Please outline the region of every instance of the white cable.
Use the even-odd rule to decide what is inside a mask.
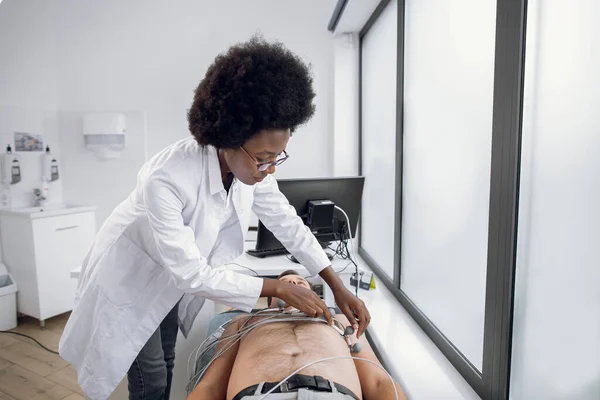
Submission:
[[[192,356],[195,354],[195,360],[197,363],[198,356],[198,352],[200,351],[207,341],[213,337],[212,334],[208,335],[205,339],[195,350],[191,352],[189,358],[188,356],[187,369],[187,373],[188,377],[191,377],[190,364]],[[230,320],[221,325],[215,332],[219,330],[232,321]],[[211,343],[206,347],[209,348],[215,343]],[[219,341],[216,337],[215,342]]]
[[[226,345],[225,344],[226,348],[218,350],[220,351],[212,357],[204,368],[198,372],[194,375],[190,377],[188,384],[188,394],[196,387],[202,378],[205,373],[213,362],[227,351],[243,338],[244,335],[249,332],[243,332],[241,333],[228,336],[229,341]],[[195,362],[197,367],[198,358]],[[220,340],[214,341],[219,343]],[[203,353],[201,356],[204,356],[204,351]],[[238,336],[234,339],[234,336]]]
[[[208,336],[190,355],[188,359],[188,374],[189,380],[186,389],[189,394],[200,381],[212,363],[238,343],[246,335],[255,328],[268,323],[297,321],[310,322],[318,322],[328,324],[326,320],[318,318],[311,318],[302,313],[283,318],[275,318],[287,315],[284,313],[276,313],[278,314],[266,315],[265,319],[260,320],[242,328],[233,334],[216,338],[202,350],[203,345],[213,336]],[[202,370],[196,371],[198,361],[211,347],[216,346],[227,339],[228,343],[213,356]],[[258,312],[250,314],[244,325],[252,318],[259,314],[272,311],[274,309],[266,309]],[[322,359],[306,365],[297,370],[295,373],[315,363],[332,359],[340,358],[339,356],[334,358]],[[190,371],[190,363],[192,356],[194,356],[194,372],[193,376]],[[343,336],[343,330],[335,325],[331,327]],[[218,329],[221,329],[230,324],[232,320],[222,323]],[[343,324],[335,318],[332,319],[343,328]],[[290,377],[287,377],[276,386],[273,390],[279,386]],[[382,367],[369,360],[364,360],[374,364],[381,368],[387,373]],[[355,359],[361,359],[356,357],[349,357]],[[201,349],[203,353],[199,353]],[[341,358],[349,358],[345,356]]]
[[[205,368],[204,368],[191,379],[197,378],[195,382],[190,388],[188,392],[188,395],[193,389],[193,388],[197,386],[204,375],[212,363],[219,357],[229,350],[235,345],[242,339],[243,335],[242,335],[235,339],[232,343],[228,343],[226,348],[221,350],[218,354],[214,355]]]
[[[326,320],[308,317],[303,313],[297,313],[303,315],[292,315],[286,318],[275,318],[279,316],[285,316],[285,313],[279,313],[253,323],[233,334],[224,337],[222,336],[212,342],[199,355],[198,353],[208,338],[194,351],[190,355],[188,359],[188,375],[189,379],[188,386],[188,394],[199,382],[212,363],[218,358],[230,349],[246,335],[255,328],[268,323],[301,321],[304,322],[318,322],[328,324]],[[194,368],[196,368],[199,359],[207,352],[210,347],[215,346],[226,340],[230,341],[224,346],[226,347],[215,354],[203,369],[196,372],[192,375],[189,370],[190,360],[195,353]],[[220,328],[232,322],[228,321],[220,326]],[[254,314],[250,314],[250,316],[246,322],[250,319],[254,317]],[[336,326],[334,330],[338,331],[340,328]],[[342,323],[336,320],[339,324],[343,327]],[[195,381],[194,385],[190,384]],[[262,313],[260,311],[255,314]],[[268,310],[262,310],[263,312]]]
[[[202,348],[206,342],[212,335],[212,334],[207,337],[190,355],[188,359],[188,377],[190,377],[190,380],[197,376],[196,372],[193,376],[190,371],[190,362],[191,358],[195,353],[194,362],[194,370],[198,362],[198,359],[202,357],[211,347],[215,346],[216,347],[220,342],[231,339],[232,340],[242,336],[246,334],[260,323],[264,323],[270,319],[274,318],[282,314],[278,314],[269,316],[269,317],[248,326],[249,327],[243,328],[243,327],[235,333],[224,337],[222,336],[218,337],[204,349],[202,351]],[[253,317],[258,314],[259,314],[268,310],[262,310],[254,314],[252,312],[246,322]],[[229,325],[233,320],[229,320],[220,326],[218,329],[222,328]],[[218,356],[212,359],[209,364],[217,358]],[[200,350],[203,352],[199,354]],[[224,353],[220,353],[220,355]]]
[[[229,337],[222,337],[214,338],[214,341],[206,346],[200,355],[199,353],[205,344],[209,339],[213,338],[213,334],[208,335],[205,339],[195,350],[191,352],[189,358],[188,356],[187,371],[188,377],[192,377],[190,369],[190,363],[191,359],[195,354],[194,361],[194,369],[200,357],[201,358],[207,350],[216,345],[222,340]],[[228,325],[232,323],[233,319],[230,319],[219,326],[215,331],[216,332],[222,329],[225,330]],[[275,309],[264,309],[266,310],[261,310],[256,313],[249,313],[250,317],[266,312],[277,310]],[[235,334],[230,336],[234,336]]]
[[[351,261],[347,263],[344,268],[341,269],[337,271],[334,270],[334,272],[338,275],[346,270],[348,266],[352,264],[353,262]]]
[[[194,371],[197,365],[199,357],[200,359],[212,346],[217,346],[219,342],[223,341],[226,339],[232,339],[236,336],[240,334],[244,334],[246,332],[242,331],[242,332],[239,331],[231,335],[223,337],[214,338],[213,334],[209,335],[205,339],[195,350],[191,352],[188,358],[187,368],[188,376],[190,380],[197,376],[197,373],[193,375],[190,370],[190,361],[194,355]],[[227,326],[232,323],[233,319],[232,319],[220,325],[215,331],[215,332],[221,329],[225,330]],[[203,349],[203,347],[207,341],[212,338],[215,339]],[[266,311],[268,310],[262,310],[255,314]],[[250,314],[251,318],[254,314]],[[202,350],[202,353],[199,352]]]
[[[301,367],[288,376],[282,380],[275,386],[261,397],[257,400],[263,400],[276,389],[294,375],[300,371],[308,367],[320,362],[333,360],[340,359],[351,359],[365,361],[377,366],[384,371],[390,380],[392,384],[394,391],[396,400],[399,399],[397,390],[395,386],[395,382],[389,373],[380,365],[370,360],[364,358],[349,356],[339,356],[337,357],[333,357],[323,358],[309,363]]]
[[[276,322],[307,321],[327,323],[325,320],[314,318],[308,318],[292,317],[290,318],[284,318],[276,320],[268,318],[250,325],[242,331],[239,331],[234,334],[219,338],[216,342],[223,341],[221,340],[229,339],[229,343],[225,344],[226,348],[222,349],[216,354],[215,354],[203,369],[190,377],[188,385],[188,394],[200,381],[212,363],[222,355],[228,351],[237,343],[242,340],[242,338],[257,326]],[[196,358],[196,365],[198,361],[198,358]],[[195,384],[191,384],[195,379]],[[278,315],[284,315],[283,313]],[[202,355],[204,354],[205,350]]]
[[[348,239],[350,242],[350,244],[354,258],[354,261],[358,260],[357,259],[355,249],[353,243],[351,226],[349,218],[345,211],[343,209],[336,205],[334,207],[343,213],[345,217],[347,222],[348,234]]]
[[[204,345],[214,334],[209,334],[195,350],[191,352],[188,358],[187,367],[187,374],[190,379],[194,376],[190,370],[190,362],[192,361],[192,357],[194,357],[194,370],[198,362],[198,358],[202,357],[210,347],[215,346],[222,339],[227,339],[227,337],[223,338],[217,338],[204,349],[200,355],[198,354]],[[271,312],[279,311],[279,308],[266,308],[268,309],[261,310],[254,313],[249,313],[250,318],[254,317],[260,314]],[[234,320],[230,318],[230,320],[223,323],[214,332],[224,329]]]
[[[343,213],[345,217],[347,222],[348,234],[348,241],[350,241],[350,245],[352,254],[349,254],[350,259],[353,263],[355,267],[356,279],[356,285],[355,294],[358,298],[358,289],[360,285],[361,279],[359,278],[358,271],[357,258],[353,242],[351,227],[350,221],[348,216],[345,211],[341,208],[336,205],[334,207]],[[342,233],[342,240],[343,238],[343,231]]]
[[[235,265],[246,269],[249,270],[255,274],[255,276],[260,277],[260,275],[253,269],[249,267],[245,266],[244,265],[233,262],[229,262],[229,263],[223,265]]]

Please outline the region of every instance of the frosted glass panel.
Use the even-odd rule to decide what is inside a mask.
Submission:
[[[386,7],[376,22],[364,37],[362,43],[362,173],[365,177],[365,183],[362,207],[362,234],[361,243],[362,247],[384,271],[389,276],[393,279],[394,248],[395,188],[396,121],[397,43],[397,1],[392,1]]]
[[[600,3],[596,0],[529,0],[527,30],[520,200],[511,383],[511,400],[543,399],[600,400],[600,220],[600,74],[600,24]]]
[[[401,288],[419,308],[466,357],[480,371],[482,363],[489,208],[496,5],[493,1],[471,0],[407,0],[406,5],[403,179],[403,206]]]

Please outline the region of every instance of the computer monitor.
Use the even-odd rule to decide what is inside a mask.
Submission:
[[[359,177],[283,179],[277,181],[280,190],[296,210],[297,214],[302,217],[306,217],[308,210],[308,202],[315,200],[329,200],[346,213],[350,222],[350,236],[355,237],[359,218],[364,181],[364,177]],[[247,253],[260,257],[284,253],[284,247],[264,225],[259,220],[257,236],[256,249]],[[342,239],[347,235],[346,218],[338,209],[334,209],[331,229],[327,229],[315,233],[315,237],[321,242],[324,247],[330,242]]]

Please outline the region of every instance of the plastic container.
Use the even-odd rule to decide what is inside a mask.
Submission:
[[[8,272],[5,266],[0,263],[0,330],[10,330],[17,327],[17,315],[16,298],[17,286],[12,277]]]

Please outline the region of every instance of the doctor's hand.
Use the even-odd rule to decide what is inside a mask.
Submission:
[[[338,276],[330,265],[319,272],[319,275],[327,282],[333,293],[337,306],[348,319],[357,334],[357,338],[360,338],[367,328],[371,318],[364,302],[350,292],[345,286],[339,276]]]
[[[285,307],[291,306],[303,312],[312,317],[317,317],[324,316],[328,323],[332,324],[332,318],[326,305],[320,297],[313,291],[291,283],[274,280],[270,280],[275,286],[274,290],[276,294],[272,297],[277,297],[285,302]],[[268,280],[265,280],[265,285]]]
[[[326,305],[322,299],[313,291],[287,282],[281,282],[283,286],[280,293],[277,297],[283,300],[286,304],[286,306],[292,306],[312,317],[319,317],[324,316],[328,323],[332,324],[332,318]]]
[[[362,300],[355,296],[346,288],[342,286],[333,290],[333,292],[337,306],[348,319],[357,334],[357,338],[360,338],[367,328],[371,318],[366,306]]]

